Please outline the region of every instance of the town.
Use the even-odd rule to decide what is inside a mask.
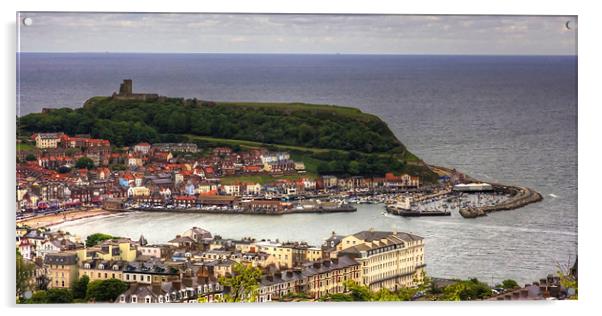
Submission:
[[[260,302],[278,301],[296,295],[304,295],[314,301],[329,295],[345,292],[350,282],[367,286],[372,292],[382,289],[397,290],[403,287],[415,287],[422,283],[425,275],[424,241],[422,237],[403,232],[364,231],[345,236],[333,233],[318,247],[301,242],[270,240],[256,240],[252,238],[226,239],[198,227],[193,227],[176,236],[164,244],[149,244],[143,235],[137,240],[92,233],[84,244],[79,237],[65,232],[17,226],[17,248],[23,259],[36,265],[27,284],[43,292],[49,289],[73,289],[78,280],[85,278],[92,284],[108,280],[119,280],[118,284],[125,284],[122,292],[116,293],[110,299],[116,303],[141,303],[216,302],[224,301],[224,296],[231,295],[232,288],[225,287],[223,279],[237,274],[242,267],[251,267],[259,273],[255,301]]]
[[[179,211],[192,209],[208,212],[244,212],[274,214],[297,212],[321,212],[354,211],[347,198],[369,191],[381,193],[414,190],[421,188],[420,178],[415,176],[387,174],[381,178],[355,176],[348,177],[308,174],[302,161],[294,161],[288,151],[271,151],[265,148],[212,147],[200,148],[195,143],[139,143],[130,147],[120,148],[112,147],[108,140],[90,138],[90,134],[71,136],[58,132],[54,133],[37,133],[32,136],[30,148],[18,151],[17,180],[17,210],[18,218],[78,208],[83,206],[100,207],[110,210],[124,210],[129,209],[163,211],[168,210]]]
[[[122,304],[252,302],[347,301],[486,300],[531,300],[576,298],[577,262],[564,274],[552,275],[521,287],[514,281],[509,279],[493,287],[476,279],[463,280],[434,278],[427,276],[425,258],[425,241],[423,237],[404,232],[367,230],[348,235],[340,235],[333,231],[319,247],[300,241],[259,240],[249,237],[234,239],[224,238],[199,227],[191,227],[165,243],[151,244],[142,234],[137,240],[98,233],[88,235],[85,241],[67,232],[16,225],[17,261],[17,302],[44,303],[101,302]]]

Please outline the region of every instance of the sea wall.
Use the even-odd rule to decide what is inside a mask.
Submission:
[[[492,206],[477,207],[460,209],[460,214],[465,218],[474,218],[487,215],[487,213],[499,211],[518,209],[532,203],[536,203],[544,199],[541,194],[530,188],[518,186],[513,186],[493,183],[489,183],[493,186],[494,191],[509,194],[510,198],[499,204]],[[454,170],[443,167],[430,165],[431,170],[440,175],[445,175],[449,176],[456,175],[456,176],[460,175],[464,178],[465,182],[482,182],[478,180]]]
[[[465,218],[474,218],[487,215],[487,213],[492,212],[517,209],[532,203],[536,203],[544,199],[541,194],[529,188],[525,187],[504,186],[498,184],[494,184],[494,191],[508,193],[512,196],[503,202],[493,206],[488,206],[460,209],[460,214]]]

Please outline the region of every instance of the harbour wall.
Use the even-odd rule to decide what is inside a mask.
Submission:
[[[474,218],[487,215],[487,213],[499,211],[518,209],[532,203],[536,203],[544,199],[541,194],[530,188],[519,186],[513,186],[493,183],[489,183],[492,185],[494,191],[509,194],[510,198],[499,204],[491,206],[464,208],[460,210],[460,214],[465,218]],[[466,182],[483,182],[454,170],[443,167],[430,165],[431,170],[440,175],[444,175],[461,174]]]

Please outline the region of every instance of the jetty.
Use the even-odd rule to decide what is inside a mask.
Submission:
[[[487,215],[487,213],[499,211],[518,209],[532,203],[534,203],[544,200],[541,194],[530,188],[519,186],[514,186],[494,183],[490,183],[494,192],[498,192],[510,195],[510,197],[506,200],[498,204],[485,206],[461,208],[459,214],[465,218],[474,218]],[[432,171],[442,176],[452,176],[463,179],[467,182],[480,182],[480,181],[457,171],[458,170],[437,166],[429,165]]]
[[[465,218],[474,218],[487,215],[487,213],[506,210],[511,210],[523,207],[523,206],[543,200],[543,198],[541,194],[529,188],[525,187],[506,186],[497,184],[493,184],[494,191],[503,192],[509,194],[510,198],[496,205],[489,206],[461,208],[459,212]]]

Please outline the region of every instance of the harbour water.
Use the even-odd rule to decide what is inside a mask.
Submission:
[[[302,55],[136,54],[21,54],[18,66],[20,114],[38,111],[45,107],[78,107],[91,95],[111,95],[123,78],[133,78],[135,91],[212,100],[305,102],[354,106],[381,117],[408,148],[429,163],[456,168],[482,180],[530,187],[543,194],[544,201],[517,210],[497,213],[468,221],[455,212],[449,217],[427,218],[404,218],[383,214],[384,205],[359,205],[357,213],[315,214],[295,214],[279,216],[138,213],[82,220],[57,227],[85,236],[96,231],[137,238],[141,233],[152,242],[164,242],[192,225],[200,226],[225,237],[279,238],[283,240],[306,240],[317,245],[333,231],[343,234],[371,228],[412,232],[426,237],[428,273],[440,277],[476,277],[488,282],[512,278],[524,284],[556,271],[557,264],[565,264],[575,259],[577,247],[577,58],[567,56],[418,56]]]

